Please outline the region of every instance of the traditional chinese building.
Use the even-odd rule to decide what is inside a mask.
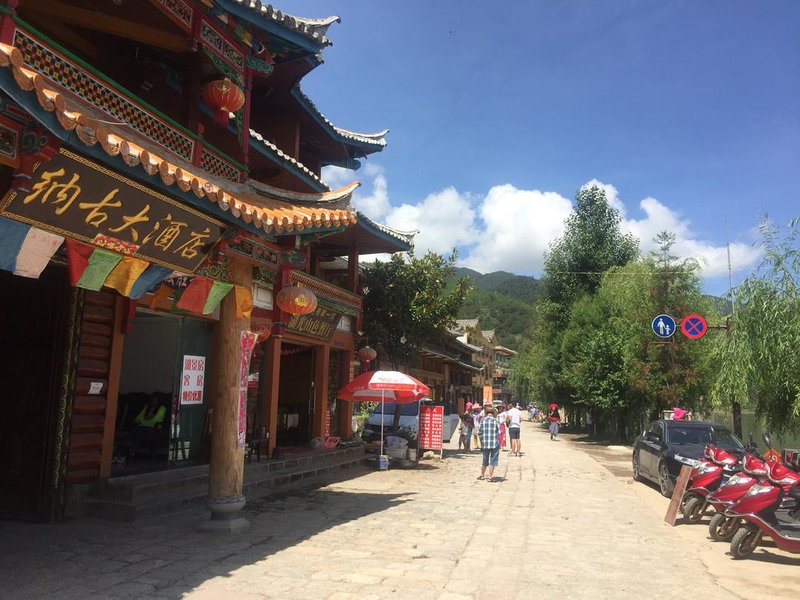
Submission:
[[[481,402],[492,401],[493,394],[494,352],[497,341],[494,330],[483,331],[480,326],[479,319],[458,319],[454,332],[458,340],[467,346],[472,352],[471,361],[481,366],[480,370],[474,373],[472,380],[473,393],[471,398],[473,402]]]
[[[215,524],[232,529],[242,503],[244,449],[256,442],[269,456],[278,447],[300,446],[331,433],[349,436],[349,406],[336,406],[335,391],[349,379],[362,302],[358,292],[358,254],[407,250],[412,238],[374,223],[351,208],[349,199],[357,183],[332,191],[319,179],[323,165],[357,168],[361,158],[384,149],[386,132],[362,134],[342,129],[328,121],[298,86],[303,77],[321,63],[320,53],[329,43],[326,30],[338,18],[304,19],[288,15],[258,1],[222,0],[0,0],[0,356],[0,518],[57,519],[77,487],[141,469],[163,469],[209,463],[208,488]],[[134,462],[124,462],[139,415],[154,397],[167,414]]]
[[[517,352],[501,345],[497,345],[494,350],[493,394],[494,401],[506,403],[513,401],[513,391],[510,385],[509,381],[511,360],[517,355]]]

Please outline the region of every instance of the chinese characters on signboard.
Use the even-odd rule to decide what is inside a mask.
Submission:
[[[293,315],[288,322],[287,328],[289,331],[307,336],[325,340],[330,340],[335,333],[342,314],[318,305],[316,309],[311,313],[303,315]]]
[[[245,330],[241,332],[240,343],[240,367],[238,412],[237,447],[244,448],[246,443],[247,423],[247,405],[248,381],[250,360],[257,340],[258,334],[252,331]]]
[[[203,403],[203,393],[205,373],[205,367],[206,359],[202,356],[197,356],[185,355],[183,358],[183,365],[181,377],[180,394],[180,405],[197,405]]]
[[[444,406],[427,406],[421,405],[419,411],[419,449],[441,450],[442,448]]]
[[[0,213],[12,218],[58,234],[71,237],[125,254],[131,254],[179,271],[192,272],[202,263],[211,248],[224,232],[222,223],[168,197],[63,148],[51,160],[37,165],[33,172],[29,191],[11,190],[0,204]]]

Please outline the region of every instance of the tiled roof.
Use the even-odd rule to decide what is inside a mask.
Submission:
[[[220,183],[200,168],[177,160],[167,160],[154,144],[137,137],[128,130],[104,120],[105,115],[95,113],[92,108],[67,95],[48,79],[25,66],[21,52],[15,47],[0,43],[0,67],[10,67],[17,86],[24,91],[33,91],[42,109],[54,113],[60,125],[67,131],[74,131],[80,141],[88,146],[99,144],[108,156],[118,156],[130,167],[140,166],[150,177],[158,174],[163,184],[169,186],[175,185],[183,192],[191,191],[199,198],[205,198],[244,223],[250,224],[267,232],[276,234],[307,230],[327,230],[338,229],[356,222],[356,214],[348,205],[349,198],[358,183],[354,183],[339,190],[317,194],[303,194],[281,190],[253,182],[239,184],[230,182]]]
[[[314,19],[292,16],[275,8],[270,4],[263,3],[259,0],[228,0],[242,6],[249,8],[263,17],[299,33],[323,46],[331,45],[330,41],[325,35],[329,26],[335,22],[340,22],[340,17],[332,16],[321,19]]]
[[[365,223],[370,225],[382,232],[407,244],[412,245],[414,236],[419,232],[417,231],[405,232],[393,229],[385,225],[379,224],[360,212],[357,212],[357,218],[360,223]]]
[[[458,319],[456,322],[459,329],[463,331],[468,328],[474,328],[479,325],[479,321],[478,317],[473,319]]]
[[[249,131],[251,139],[254,139],[265,147],[269,153],[274,155],[287,166],[291,169],[301,171],[306,177],[311,178],[314,182],[325,190],[331,189],[322,182],[318,176],[304,165],[292,157],[286,154],[275,145],[265,138],[257,131],[250,129]]]
[[[388,129],[373,133],[359,133],[344,129],[336,126],[322,114],[311,99],[303,93],[298,84],[292,90],[292,95],[299,101],[306,106],[309,111],[335,136],[339,138],[346,143],[358,143],[359,145],[372,147],[378,150],[382,150],[387,144],[385,137],[389,131]]]

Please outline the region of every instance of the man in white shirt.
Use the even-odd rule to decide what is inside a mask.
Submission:
[[[510,443],[510,456],[520,456],[520,433],[521,413],[518,407],[518,403],[515,402],[512,408],[506,412],[506,417]]]

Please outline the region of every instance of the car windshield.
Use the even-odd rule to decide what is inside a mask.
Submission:
[[[721,426],[713,426],[703,427],[691,426],[671,425],[668,429],[668,443],[675,445],[691,444],[698,445],[704,445],[709,443],[713,443],[725,449],[739,450],[743,450],[743,445],[730,430]]]
[[[399,405],[399,414],[402,416],[416,416],[418,413],[418,403],[414,402],[397,404],[393,402],[385,402],[383,405],[383,414],[388,415],[394,415]],[[379,402],[373,410],[371,414],[380,415],[381,411],[382,406]]]

